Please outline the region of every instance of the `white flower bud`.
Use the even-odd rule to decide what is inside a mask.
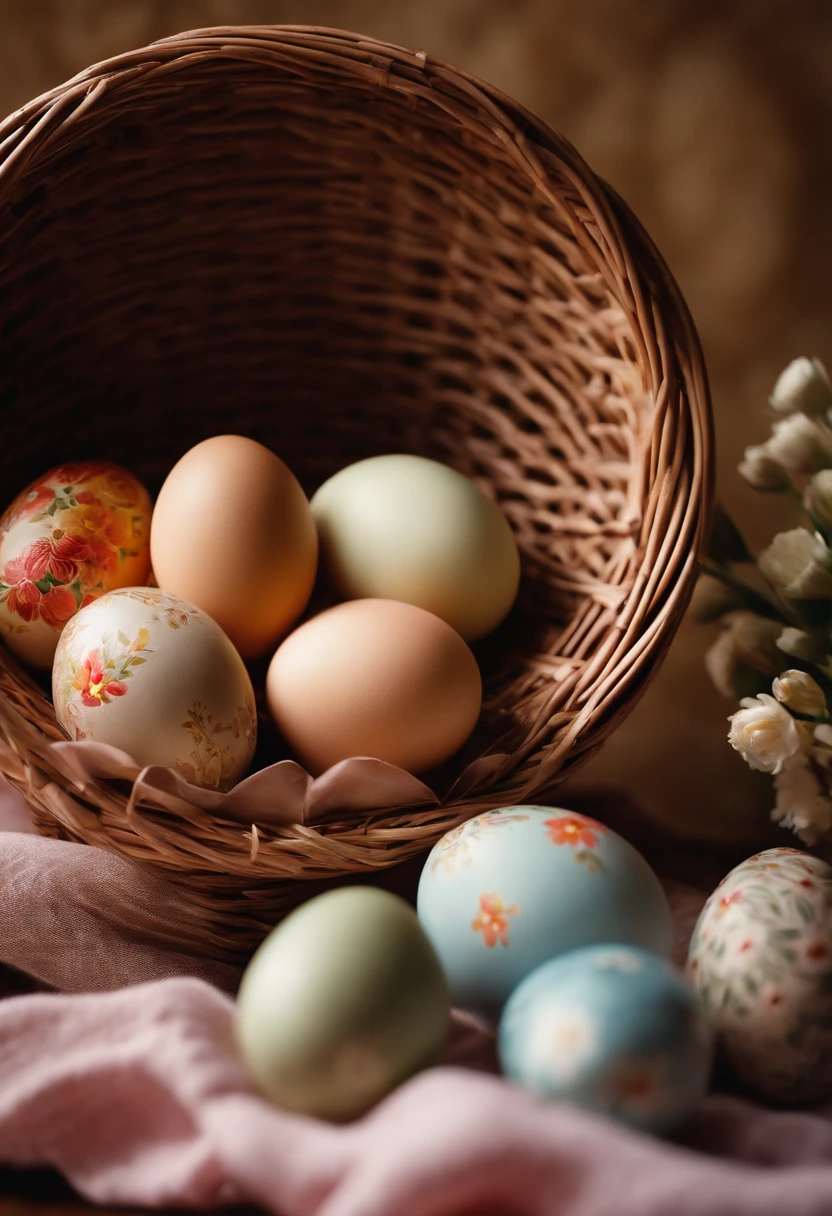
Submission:
[[[824,665],[829,661],[829,657],[822,645],[806,632],[793,627],[785,627],[778,638],[776,644],[781,651],[790,656],[807,662]]]
[[[822,470],[813,476],[804,493],[804,507],[816,523],[832,532],[832,468]]]
[[[808,750],[810,735],[804,726],[793,718],[791,714],[770,695],[762,693],[759,697],[742,699],[742,708],[729,718],[730,724],[729,741],[752,769],[776,774],[780,772],[787,759],[799,752]]]
[[[783,492],[791,487],[791,480],[786,470],[770,453],[766,445],[759,445],[746,447],[743,459],[738,467],[738,471],[747,483],[760,492]]]
[[[777,380],[770,398],[770,404],[777,411],[783,413],[792,413],[798,411],[810,415],[819,415],[832,406],[832,388],[824,365],[816,358],[801,357],[792,361],[781,374]]]
[[[733,699],[737,696],[734,682],[737,666],[737,659],[731,631],[729,629],[722,632],[704,655],[704,664],[707,672],[716,690],[724,697],[728,699]]]
[[[832,575],[829,568],[831,555],[821,538],[802,528],[797,528],[777,535],[758,559],[758,566],[765,578],[787,598],[818,599],[832,598]]]
[[[772,690],[776,699],[793,712],[816,718],[825,718],[827,714],[827,706],[824,692],[814,679],[808,674],[799,670],[789,669],[773,680]]]
[[[793,474],[812,474],[832,465],[832,433],[803,414],[797,413],[774,423],[772,434],[764,446],[769,457]]]
[[[724,696],[732,699],[757,690],[780,670],[782,659],[776,644],[782,630],[781,624],[747,611],[736,611],[724,617],[725,628],[716,641],[708,650],[704,659],[706,669],[716,689]]]
[[[815,770],[805,753],[798,753],[785,761],[781,769],[775,776],[776,804],[772,814],[772,819],[793,830],[809,846],[815,845],[832,827],[832,799],[825,793]]]

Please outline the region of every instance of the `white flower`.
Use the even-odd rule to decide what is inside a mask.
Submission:
[[[624,972],[637,972],[642,970],[643,966],[642,959],[635,952],[623,948],[598,951],[593,956],[593,965],[602,970],[614,970]]]
[[[770,453],[766,444],[746,447],[743,459],[738,466],[739,473],[749,485],[761,492],[781,492],[789,489],[792,483],[786,470]]]
[[[824,365],[816,358],[801,357],[792,361],[781,374],[775,384],[770,400],[772,407],[783,414],[798,411],[811,415],[819,415],[832,405],[832,388]]]
[[[784,672],[773,681],[772,690],[776,699],[794,712],[817,718],[825,717],[827,713],[826,697],[823,691],[814,679],[808,674],[799,670],[791,669]]]
[[[832,530],[832,469],[823,469],[813,476],[804,493],[804,507],[816,523],[828,530]]]
[[[782,625],[747,611],[729,613],[723,619],[726,627],[706,653],[704,663],[715,688],[725,697],[734,699],[745,675],[759,673],[765,676],[774,676],[780,668],[782,660],[777,647],[777,641],[782,631]],[[745,682],[745,691],[757,689],[760,683],[757,679],[750,688]]]
[[[772,773],[779,773],[788,759],[795,754],[808,749],[810,737],[804,726],[796,721],[787,710],[768,694],[762,694],[757,698],[744,698],[741,703],[742,708],[729,718],[730,724],[729,741],[752,769]]]
[[[832,598],[832,574],[829,569],[830,553],[822,539],[802,528],[797,528],[776,535],[768,548],[763,551],[758,560],[758,566],[763,575],[788,598],[819,599]]]
[[[568,1084],[576,1078],[584,1065],[594,1057],[599,1043],[599,1029],[596,1021],[583,1008],[560,1005],[554,1005],[545,1009],[537,1020],[530,1045],[530,1054],[535,1066],[559,1084]]]
[[[814,729],[814,744],[810,753],[815,764],[826,770],[832,769],[832,725],[825,723],[817,725]]]
[[[832,465],[832,434],[825,428],[803,414],[797,413],[774,423],[772,435],[764,446],[766,454],[792,474],[812,474]]]
[[[788,758],[775,776],[776,804],[771,818],[792,829],[806,844],[815,845],[832,827],[832,800],[823,790],[819,779],[807,756],[801,752]]]
[[[777,648],[791,657],[798,658],[807,662],[824,664],[828,662],[828,657],[822,645],[806,632],[793,627],[785,627],[776,642]]]

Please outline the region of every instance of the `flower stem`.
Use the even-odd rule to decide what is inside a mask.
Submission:
[[[710,559],[706,559],[703,563],[704,572],[722,582],[737,592],[745,601],[749,609],[764,617],[790,624],[798,624],[802,623],[782,604],[773,600],[750,586],[730,569]]]

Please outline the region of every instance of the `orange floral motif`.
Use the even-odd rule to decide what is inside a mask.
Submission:
[[[506,905],[497,893],[490,893],[479,896],[480,909],[471,926],[475,932],[481,933],[486,944],[490,949],[499,942],[506,948],[509,944],[508,935],[509,923],[508,918],[521,915],[521,908],[517,905]]]
[[[68,586],[58,585],[62,581],[48,571],[53,557],[50,539],[42,538],[25,548],[18,557],[6,563],[0,583],[0,596],[10,612],[15,613],[25,622],[41,619],[52,628],[60,630],[78,608],[78,599]],[[66,570],[75,564],[57,558],[59,568],[63,564]]]
[[[717,915],[721,916],[725,914],[732,905],[741,899],[741,891],[738,890],[733,892],[729,896],[724,896],[720,899],[718,907]]]
[[[548,830],[550,839],[557,845],[568,844],[574,848],[578,846],[591,849],[595,848],[598,843],[598,836],[606,832],[607,828],[600,823],[586,816],[576,814],[566,817],[558,817],[547,819],[544,823]]]
[[[82,703],[87,707],[97,707],[108,702],[113,697],[120,697],[126,694],[128,690],[125,682],[112,678],[111,673],[106,670],[100,652],[94,649],[77,667],[71,686],[80,693]]]
[[[120,631],[115,646],[110,637],[105,635],[100,648],[94,648],[77,664],[70,662],[68,671],[62,672],[62,677],[65,683],[62,693],[65,705],[78,699],[86,708],[96,708],[110,703],[112,699],[125,696],[129,690],[126,682],[133,676],[136,668],[146,662],[146,656],[152,653],[148,647],[150,636],[148,629],[142,626],[132,641]]]
[[[122,559],[119,551],[128,544],[132,536],[132,521],[128,512],[104,504],[90,492],[82,492],[76,495],[77,506],[69,508],[61,516],[62,531],[75,542],[79,559],[108,571],[114,569]]]

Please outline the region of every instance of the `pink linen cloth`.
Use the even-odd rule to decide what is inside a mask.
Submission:
[[[549,1105],[496,1076],[493,1037],[475,1021],[456,1013],[444,1063],[409,1081],[362,1120],[340,1128],[287,1114],[266,1104],[254,1091],[234,1050],[234,969],[191,957],[172,947],[149,945],[172,919],[188,918],[188,902],[171,886],[127,861],[99,850],[35,837],[17,796],[0,785],[0,961],[55,991],[37,991],[0,1000],[0,1163],[57,1168],[87,1199],[112,1204],[195,1207],[250,1202],[283,1216],[670,1216],[827,1216],[832,1212],[832,1110],[778,1113],[728,1094],[711,1094],[678,1143],[662,1143],[562,1106]],[[672,885],[680,952],[703,896],[690,888]]]

